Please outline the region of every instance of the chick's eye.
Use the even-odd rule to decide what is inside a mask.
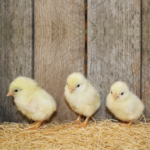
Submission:
[[[112,91],[111,94],[113,94]]]
[[[80,84],[78,84],[77,87],[80,87]]]
[[[122,91],[121,95],[125,94],[123,93]]]
[[[18,90],[16,88],[14,92],[18,92]]]

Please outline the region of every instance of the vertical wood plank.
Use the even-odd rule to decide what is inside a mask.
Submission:
[[[12,81],[15,78],[20,75],[31,77],[32,69],[32,61],[31,57],[32,49],[32,1],[30,0],[1,0],[0,3],[0,90],[0,122],[7,121],[12,122],[10,121],[17,122],[22,122],[24,121],[24,117],[18,112],[16,107],[13,102],[13,98],[11,97],[6,97],[6,95],[9,89],[9,85]]]
[[[149,118],[150,116],[150,68],[149,70],[150,66],[150,1],[148,0],[142,0],[142,99],[145,105],[145,114],[146,118]]]
[[[105,102],[107,95],[109,92],[111,84],[118,80],[121,80],[127,83],[132,92],[136,94],[140,97],[140,56],[141,58],[140,51],[140,0],[129,0],[131,1],[125,0],[88,0],[88,78],[95,86],[101,95],[102,103],[100,110],[95,114],[96,119],[102,117],[109,118],[113,117],[106,111]]]
[[[47,90],[57,101],[57,112],[55,115],[54,120],[60,121],[67,120],[72,120],[76,118],[75,114],[67,105],[65,101],[64,94],[64,88],[66,81],[67,76],[71,73],[77,71],[84,73],[84,57],[85,37],[84,31],[85,27],[84,9],[84,0],[39,0],[34,0],[35,28],[35,42],[34,46],[35,50],[34,49],[35,55],[34,60],[35,68],[34,72],[36,81],[38,82],[40,86]]]

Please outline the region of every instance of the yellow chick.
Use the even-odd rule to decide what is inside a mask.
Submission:
[[[79,116],[75,122],[72,124],[80,123],[79,127],[83,127],[86,128],[89,118],[97,111],[101,104],[100,97],[97,91],[84,76],[80,73],[72,73],[72,74],[68,76],[67,81],[65,88],[65,94],[66,100],[69,104],[72,109],[77,113],[79,114]],[[86,121],[85,119],[84,123],[81,123],[81,115],[87,116],[86,117]]]
[[[141,100],[135,95],[131,92],[130,92],[128,87],[126,83],[119,81],[113,84],[110,89],[110,92],[107,97],[106,104],[107,107],[115,116],[116,117],[124,122],[128,122],[130,123],[126,126],[130,127],[134,121],[138,119],[141,115],[143,113],[144,107],[144,106]]]
[[[53,97],[50,95],[44,90],[38,86],[36,82],[32,79],[25,77],[17,77],[10,85],[8,94],[6,95],[9,96],[14,96],[14,101],[19,111],[20,111],[30,119],[31,119],[38,122],[33,123],[30,129],[36,129],[40,127],[43,121],[49,119],[50,117],[56,109],[56,103]]]

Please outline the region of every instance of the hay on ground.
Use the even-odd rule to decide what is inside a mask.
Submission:
[[[13,150],[19,149],[23,150],[28,149],[33,149],[40,150],[51,149],[64,150],[62,149],[69,150],[88,150],[86,149],[93,150],[108,149],[115,150],[140,149],[144,150],[145,149],[150,149],[150,123],[140,121],[138,124],[133,124],[130,129],[123,126],[118,122],[114,120],[103,120],[99,121],[95,121],[89,123],[86,129],[82,128],[75,128],[75,124],[73,127],[70,122],[61,123],[61,124],[57,123],[47,124],[43,125],[40,129],[36,130],[28,130],[29,124],[11,123],[3,123],[0,127],[0,149],[9,149]]]

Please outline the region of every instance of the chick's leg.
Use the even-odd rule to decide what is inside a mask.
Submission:
[[[72,123],[72,125],[76,124],[81,123],[81,115],[79,115],[77,119]]]
[[[135,120],[131,120],[128,124],[122,123],[124,127],[129,127],[130,128],[132,124],[134,121]]]
[[[81,124],[75,127],[79,128],[77,127],[82,127],[86,128],[87,125],[90,117],[86,117],[85,121],[83,123],[79,123]]]
[[[43,122],[44,121],[37,121],[39,122],[35,122],[31,124],[30,125],[28,129],[34,130],[39,128]]]
[[[128,124],[129,129],[130,128],[132,124],[134,121],[135,120],[131,120]]]

